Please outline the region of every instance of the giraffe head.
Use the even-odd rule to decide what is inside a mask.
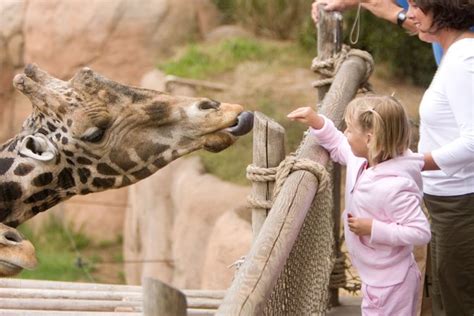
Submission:
[[[150,175],[176,158],[199,149],[218,152],[233,144],[237,137],[252,129],[253,117],[250,112],[244,112],[241,105],[220,102],[206,98],[195,98],[174,96],[156,91],[127,86],[105,78],[88,68],[83,68],[70,81],[63,81],[51,76],[34,65],[28,65],[23,74],[18,74],[14,79],[14,86],[31,100],[33,111],[31,116],[24,122],[22,132],[0,149],[18,157],[0,157],[0,175],[8,180],[7,184],[0,183],[0,191],[11,192],[3,206],[0,192],[0,220],[13,226],[73,195],[91,193],[133,184]],[[21,216],[12,216],[16,212],[25,214]],[[22,182],[20,188],[15,179]],[[26,207],[21,211],[16,209]]]
[[[15,229],[0,223],[0,277],[4,277],[16,275],[24,269],[34,269],[37,265],[37,261],[33,245],[27,240]]]

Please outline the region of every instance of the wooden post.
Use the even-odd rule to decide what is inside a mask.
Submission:
[[[325,5],[319,4],[319,17],[317,27],[317,56],[318,60],[323,61],[333,57],[339,52],[341,51],[342,45],[342,15],[338,12],[327,12],[323,9]],[[320,103],[329,89],[329,85],[318,88],[318,97]]]
[[[253,140],[253,164],[257,167],[268,168],[277,167],[284,158],[285,154],[284,139],[284,135],[285,131],[283,127],[273,120],[259,112],[255,112],[254,117]],[[252,187],[252,196],[258,199],[265,200],[271,199],[274,185],[274,183],[268,182],[253,182]],[[254,240],[255,240],[267,216],[269,209],[254,208],[252,211],[252,227]]]
[[[185,295],[178,290],[171,287],[158,280],[150,278],[145,278],[143,286],[143,311],[145,316],[187,316],[187,304]]]
[[[329,13],[323,10],[323,5],[319,5],[319,18],[317,27],[318,33],[317,41],[318,53],[318,59],[322,61],[334,57],[337,53],[341,51],[342,45],[342,17],[339,12]],[[334,226],[335,248],[336,257],[340,256],[340,242],[339,238],[340,234],[340,218],[341,214],[340,205],[341,194],[340,190],[341,182],[341,165],[334,163],[332,170],[333,187],[332,192],[334,204],[333,214]],[[330,289],[330,303],[332,306],[336,306],[340,305],[339,300],[339,290],[337,289]],[[329,89],[329,85],[321,87],[318,87],[318,104],[321,103]]]

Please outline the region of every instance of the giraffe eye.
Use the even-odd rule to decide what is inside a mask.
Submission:
[[[105,129],[103,129],[95,127],[96,128],[91,128],[87,130],[85,134],[81,137],[81,140],[94,143],[97,143],[101,141],[105,133]]]

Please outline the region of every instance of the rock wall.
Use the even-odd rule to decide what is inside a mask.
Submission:
[[[205,173],[198,157],[179,159],[149,178],[131,187],[129,195],[130,207],[127,213],[124,241],[124,257],[126,261],[143,261],[138,263],[127,264],[125,268],[127,284],[140,284],[144,276],[157,278],[179,288],[194,289],[204,288],[226,289],[229,285],[235,271],[227,267],[249,251],[251,240],[250,210],[245,207],[250,188],[231,184]]]

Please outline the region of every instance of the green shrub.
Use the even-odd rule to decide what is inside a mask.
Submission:
[[[258,35],[263,35],[281,39],[297,38],[301,27],[309,18],[309,13],[313,0],[214,0],[214,2],[223,13],[228,22],[232,22],[237,21],[243,23],[247,28],[251,29]]]
[[[182,55],[177,58],[157,66],[166,73],[184,77],[200,79],[227,71],[231,70],[241,62],[249,60],[261,60],[272,54],[274,48],[268,45],[264,45],[256,40],[240,38],[235,38],[219,42],[214,45],[192,45],[187,48]]]
[[[397,26],[380,19],[366,11],[362,10],[361,17],[361,26],[359,43],[354,47],[369,51],[374,57],[376,64],[382,63],[388,66],[389,75],[399,79],[407,79],[418,85],[427,86],[434,74],[436,67],[430,45],[422,42],[415,36],[410,36]],[[316,54],[316,30],[310,15],[312,0],[213,0],[223,12],[229,22],[239,22],[249,29],[253,29],[256,34],[274,37],[281,39],[296,39],[302,47],[311,53]],[[355,9],[344,14],[344,42],[349,43],[349,34],[355,15]]]
[[[368,51],[373,55],[376,65],[381,62],[389,66],[389,74],[396,79],[409,79],[414,84],[427,86],[431,80],[436,70],[436,64],[433,55],[431,45],[420,40],[416,36],[411,36],[404,30],[395,25],[382,20],[374,16],[368,12],[364,11],[361,15],[361,22],[360,37],[358,42],[354,47]],[[345,42],[348,43],[350,30],[355,17],[355,11],[345,13],[344,26]]]
[[[83,269],[76,265],[77,259],[77,255],[70,239],[71,237],[78,250],[82,250],[90,245],[90,240],[86,236],[79,232],[75,232],[65,228],[58,220],[51,216],[48,220],[45,225],[40,228],[38,232],[33,232],[28,226],[22,225],[19,229],[35,246],[39,263],[38,267],[32,271],[25,270],[19,276],[20,278],[31,279],[41,279],[67,281],[88,280]],[[86,266],[85,269],[90,272],[94,269],[90,266]]]

